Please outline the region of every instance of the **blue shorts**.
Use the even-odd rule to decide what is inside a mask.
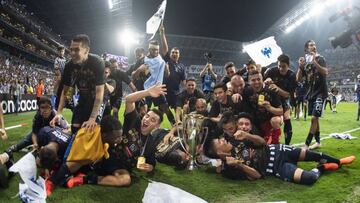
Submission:
[[[308,115],[316,117],[321,117],[323,110],[324,103],[324,99],[320,98],[316,98],[315,100],[309,100],[308,105]]]

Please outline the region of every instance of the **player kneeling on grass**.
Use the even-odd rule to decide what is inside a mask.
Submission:
[[[252,121],[251,116],[245,114],[241,114],[238,123],[238,129],[234,136],[237,140],[242,141],[236,145],[235,145],[227,141],[223,138],[219,139],[214,139],[205,144],[205,151],[211,156],[221,158],[225,163],[224,168],[222,172],[224,176],[234,179],[244,179],[255,180],[267,176],[276,176],[286,181],[309,185],[314,184],[325,170],[337,170],[341,165],[350,164],[355,160],[355,156],[350,156],[339,160],[339,159],[332,157],[320,152],[320,153],[307,150],[286,145],[276,144],[267,145],[264,139],[259,136],[248,133],[251,131]],[[297,167],[298,161],[313,161],[318,162],[318,166],[310,171],[307,171]]]
[[[162,120],[162,115],[158,110],[154,109],[148,112],[142,119],[135,109],[135,102],[140,100],[148,96],[157,97],[164,93],[166,90],[164,85],[157,85],[145,90],[136,92],[131,94],[126,97],[126,104],[124,125],[122,130],[120,123],[114,119],[109,117],[104,117],[101,122],[101,132],[99,127],[96,128],[94,137],[101,135],[101,139],[92,142],[104,150],[106,150],[105,154],[96,149],[89,149],[84,152],[83,145],[89,145],[89,139],[84,138],[83,144],[78,141],[82,138],[78,135],[84,131],[81,129],[75,138],[66,163],[62,165],[58,172],[46,182],[48,196],[52,193],[55,185],[64,185],[66,181],[68,187],[72,187],[83,184],[94,184],[116,186],[125,186],[131,184],[130,174],[131,170],[135,167],[144,172],[152,172],[156,164],[155,157],[156,146],[152,135],[152,131],[160,127]],[[89,164],[94,170],[86,175],[80,174],[72,178],[68,179],[72,174],[78,171],[81,167]],[[97,161],[102,153],[107,158]],[[108,147],[101,147],[103,143],[107,143]],[[82,150],[82,155],[78,152]]]

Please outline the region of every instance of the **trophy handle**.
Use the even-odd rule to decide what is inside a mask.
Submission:
[[[180,144],[181,146],[187,154],[189,154],[188,150],[186,148],[183,143],[183,140],[185,143],[184,136],[180,133],[179,126],[177,126],[177,133],[180,138]],[[183,124],[184,126],[184,123]]]

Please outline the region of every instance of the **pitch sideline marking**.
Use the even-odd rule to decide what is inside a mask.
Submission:
[[[5,130],[8,130],[21,127],[28,125],[26,124],[18,124],[20,125],[8,126],[10,127],[5,127]]]
[[[342,134],[347,133],[348,133],[360,130],[360,126],[359,128],[355,128],[347,131],[342,132]],[[330,138],[329,134],[325,134],[323,135],[328,135],[328,136],[322,138],[319,140],[323,140],[331,138],[331,136]],[[291,145],[293,146],[297,146],[304,145],[304,143],[298,143],[296,144]]]

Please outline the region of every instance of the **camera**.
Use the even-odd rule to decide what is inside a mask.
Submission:
[[[212,53],[210,52],[205,52],[204,55],[204,57],[207,63],[211,63],[212,55]]]

